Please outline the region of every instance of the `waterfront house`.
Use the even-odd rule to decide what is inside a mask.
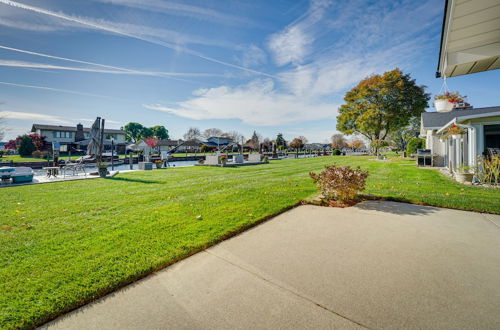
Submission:
[[[202,143],[196,140],[184,141],[180,139],[178,140],[158,140],[157,147],[154,148],[155,152],[199,152],[202,145]],[[136,150],[144,150],[147,146],[146,142],[142,140],[135,145]]]
[[[47,125],[43,124],[33,124],[32,127],[31,132],[44,136],[47,143],[46,149],[50,149],[53,142],[59,143],[62,146],[67,146],[68,150],[86,150],[89,140],[91,127],[83,127],[82,123],[75,126]],[[114,144],[116,153],[125,153],[125,148],[127,144],[126,139],[126,132],[118,129],[109,129],[105,128],[104,133],[104,150],[111,150],[112,143]]]

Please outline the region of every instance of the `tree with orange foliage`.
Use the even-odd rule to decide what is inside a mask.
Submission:
[[[344,99],[346,103],[341,106],[337,118],[337,130],[347,134],[360,134],[366,137],[374,147],[372,148],[374,153],[378,152],[378,143],[371,142],[385,140],[391,132],[408,125],[410,119],[420,115],[428,105],[429,94],[425,93],[425,86],[420,86],[408,75],[397,68],[380,75],[373,75],[364,79],[356,86],[346,93]]]

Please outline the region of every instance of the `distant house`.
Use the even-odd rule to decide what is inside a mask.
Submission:
[[[426,138],[426,147],[435,155],[434,166],[446,166],[453,170],[457,169],[461,165],[474,166],[478,156],[487,154],[489,149],[495,149],[500,148],[500,106],[496,107],[457,109],[447,112],[426,112],[421,115],[421,137]],[[457,125],[463,129],[465,134],[462,136],[456,136],[453,138],[443,139],[441,134],[452,125]]]
[[[330,144],[320,143],[312,143],[304,145],[304,149],[308,150],[319,151],[331,151],[331,146]]]
[[[201,141],[193,140],[188,141],[178,140],[159,140],[156,148],[154,148],[158,153],[163,151],[168,152],[199,152],[202,145]],[[143,150],[148,146],[143,140],[136,143],[136,149]]]
[[[46,125],[44,124],[33,124],[31,132],[44,136],[48,143],[47,148],[51,148],[52,142],[57,142],[62,145],[66,145],[72,149],[77,150],[85,150],[89,142],[90,132],[91,128],[85,127],[81,124],[74,126]],[[127,144],[126,139],[126,132],[118,129],[104,129],[104,150],[111,150],[111,144],[114,143],[117,153],[124,153]]]
[[[214,136],[209,138],[208,137],[207,141],[203,142],[203,144],[209,147],[224,147],[233,144],[233,139],[229,137],[225,136]]]

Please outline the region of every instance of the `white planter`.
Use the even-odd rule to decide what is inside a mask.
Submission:
[[[434,101],[434,105],[435,107],[437,112],[448,112],[452,110],[454,106],[453,103],[452,103],[447,100],[436,100]]]
[[[472,173],[462,173],[458,172],[454,174],[454,176],[457,182],[462,183],[472,182],[474,174]]]
[[[138,169],[141,170],[152,170],[153,168],[153,163],[149,162],[139,162],[138,165]]]

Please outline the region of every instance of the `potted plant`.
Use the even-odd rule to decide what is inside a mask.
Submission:
[[[455,179],[460,183],[472,182],[474,174],[470,166],[460,165],[454,175]]]
[[[157,160],[154,161],[154,162],[156,166],[157,169],[161,169],[163,164],[163,161],[159,159]]]
[[[223,166],[225,166],[227,163],[227,156],[225,155],[221,155],[219,158],[219,163]]]
[[[455,124],[454,124],[445,130],[447,135],[451,135],[455,136],[464,135],[466,132],[466,130],[460,127]]]
[[[466,96],[462,96],[457,92],[445,92],[447,93],[435,95],[434,100],[435,98],[434,104],[436,111],[441,112],[448,112],[458,105],[463,104],[468,104],[465,101]]]
[[[108,167],[107,163],[101,162],[100,164],[99,162],[97,166],[98,170],[99,176],[104,178],[105,177],[107,176],[108,172],[107,166]]]
[[[263,158],[263,162],[265,163],[269,163],[269,157],[266,155],[264,155]]]

